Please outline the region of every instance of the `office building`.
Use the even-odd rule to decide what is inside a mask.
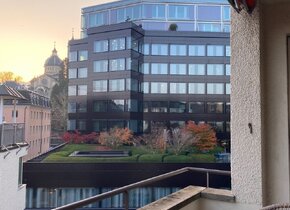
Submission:
[[[219,139],[229,139],[230,123],[230,45],[229,37],[230,25],[230,8],[226,0],[191,1],[193,0],[175,1],[125,0],[89,7],[82,9],[82,38],[69,41],[69,67],[68,74],[69,82],[68,93],[69,97],[68,112],[68,130],[94,131],[98,132],[115,127],[128,127],[136,133],[148,132],[156,125],[171,127],[181,125],[190,120],[197,122],[205,122],[215,126]]]

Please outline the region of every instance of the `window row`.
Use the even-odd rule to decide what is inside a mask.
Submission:
[[[231,49],[229,45],[223,46],[225,45],[204,45],[200,44],[196,45],[176,44],[164,44],[152,43],[154,44],[144,43],[140,44],[138,40],[134,40],[130,37],[124,37],[120,38],[106,40],[99,40],[94,42],[94,52],[103,52],[121,50],[129,49],[133,49],[145,55],[151,55],[156,56],[154,55],[164,56],[168,55],[175,56],[231,56]]]
[[[169,64],[165,63],[142,63],[140,67],[140,71],[144,74],[161,74],[168,75],[166,74],[175,75],[211,75],[209,76],[216,75],[225,75],[230,76],[231,72],[231,65],[229,64],[183,64],[177,63],[179,64],[173,63]]]
[[[228,45],[201,45],[203,44],[196,45],[174,44],[149,44],[145,43],[142,47],[142,52],[144,55],[163,56],[169,55],[174,56],[227,56],[231,56],[231,47]]]
[[[130,20],[148,19],[169,20],[184,20],[213,21],[230,21],[230,6],[206,5],[200,5],[164,4],[139,4],[137,5],[129,6],[121,8],[113,9],[109,11],[105,11],[92,13],[89,13],[87,17],[83,16],[82,23],[82,27],[85,28],[94,27],[102,25],[124,22],[129,19]]]
[[[230,114],[230,102],[195,102],[173,101],[139,101],[135,99],[126,99],[128,100],[120,99],[116,99],[114,100],[95,100],[93,103],[93,112],[145,112],[178,113],[187,113],[202,114],[206,113],[223,114]],[[86,103],[68,102],[68,113],[76,113],[87,112],[87,107]]]
[[[130,58],[117,58],[119,59],[103,60],[94,61],[93,66],[93,71],[96,72],[101,72],[116,71],[120,71],[129,70],[138,71],[138,60],[133,60]]]

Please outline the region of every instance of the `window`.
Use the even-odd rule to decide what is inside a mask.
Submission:
[[[87,95],[87,85],[78,85],[78,95]]]
[[[226,48],[226,56],[231,56],[231,47],[227,45]]]
[[[127,111],[130,112],[138,112],[138,100],[132,99],[128,99],[127,102],[127,109],[128,107]]]
[[[107,101],[103,100],[99,100],[101,101],[94,101],[93,104],[93,111],[96,112],[107,112]]]
[[[224,132],[224,122],[220,122],[211,121],[207,122],[207,123],[213,127],[217,133],[221,133]]]
[[[76,68],[70,69],[72,68],[68,69],[68,78],[70,79],[77,78],[77,69]]]
[[[230,7],[228,6],[223,6],[223,20],[226,21],[230,21],[231,17],[230,16]]]
[[[76,113],[76,102],[69,102],[68,105],[68,113]]]
[[[126,80],[126,90],[129,91],[133,91],[138,92],[138,80],[129,78],[127,79]]]
[[[205,56],[205,45],[189,45],[189,56]]]
[[[144,43],[142,49],[142,53],[145,55],[149,55],[150,53],[150,45],[146,43]]]
[[[194,6],[190,5],[169,5],[169,15],[168,13],[169,19],[174,20],[185,20],[194,19]]]
[[[108,24],[108,13],[106,12],[99,12],[97,13],[93,13],[89,14],[89,27],[94,27],[102,25]]]
[[[151,55],[168,55],[168,44],[152,44],[151,49]]]
[[[95,41],[94,44],[94,52],[100,53],[98,52],[104,52],[108,51],[108,40],[102,40],[98,41]]]
[[[143,10],[143,14],[144,18],[151,19],[165,19],[165,5],[155,4],[144,4]]]
[[[187,54],[187,46],[185,45],[170,45],[170,55],[175,56],[186,56]]]
[[[231,75],[231,65],[230,64],[226,64],[226,75],[230,75],[229,76]]]
[[[126,70],[130,70],[138,72],[138,68],[139,64],[137,59],[126,58]]]
[[[229,114],[231,112],[230,109],[231,111],[230,106],[230,102],[226,102],[225,111],[225,113]]]
[[[207,102],[207,112],[210,113],[223,113],[224,107],[224,106],[223,102]]]
[[[151,102],[145,101],[144,100],[142,105],[143,107],[143,112],[149,112],[149,103]]]
[[[224,46],[222,45],[208,45],[207,48],[207,56],[224,56]]]
[[[205,94],[205,84],[203,83],[189,83],[188,86],[188,93],[191,94]]]
[[[142,92],[147,94],[148,92],[149,94],[149,82],[143,82],[141,86],[141,90]]]
[[[211,21],[220,21],[221,19],[221,7],[219,6],[198,6],[197,9],[197,18],[198,20]]]
[[[97,132],[106,131],[107,129],[107,121],[105,120],[93,120],[93,130]]]
[[[83,61],[88,60],[88,51],[82,50],[83,51],[79,51],[78,55],[78,59],[79,61]]]
[[[185,113],[186,111],[186,104],[185,102],[175,101],[170,101],[169,106],[169,112],[174,113]]]
[[[230,122],[228,121],[226,121],[226,132],[229,133],[231,132],[230,126]]]
[[[125,110],[125,105],[124,100],[110,100],[109,103],[109,112],[124,112]]]
[[[151,93],[154,94],[160,93],[161,94],[167,94],[168,90],[167,92],[167,83],[163,82],[151,82]]]
[[[67,126],[67,130],[76,130],[76,120],[68,120]]]
[[[85,129],[86,131],[86,120],[78,120],[78,130],[84,131]]]
[[[164,63],[152,63],[151,66],[151,74],[168,74],[168,64]]]
[[[173,94],[186,94],[186,83],[170,83],[170,93]]]
[[[170,74],[181,75],[186,75],[186,64],[170,64]]]
[[[77,61],[77,51],[73,51],[69,52],[69,62],[76,61]]]
[[[224,75],[224,65],[222,64],[207,64],[207,75]]]
[[[94,64],[94,72],[107,72],[108,70],[108,60],[101,60],[97,61],[94,61],[93,66]]]
[[[224,84],[222,83],[208,83],[207,86],[207,94],[224,94]]]
[[[124,128],[125,124],[124,120],[108,120],[108,129],[114,128],[118,127],[116,128]]]
[[[77,103],[77,111],[80,112],[84,112],[82,113],[87,112],[87,103],[85,102],[81,102],[83,103]]]
[[[77,94],[76,90],[76,86],[74,85],[70,86],[68,86],[68,96],[76,96],[76,92]]]
[[[226,83],[226,94],[231,94],[231,84],[230,83]]]
[[[125,83],[124,79],[117,79],[113,80],[109,80],[109,91],[125,91]]]
[[[191,75],[205,75],[205,64],[189,64],[188,67],[188,74]]]
[[[87,78],[87,68],[79,68],[78,71],[78,78]]]
[[[198,114],[203,113],[205,112],[204,103],[205,102],[189,102],[189,113],[193,113]]]
[[[166,101],[152,101],[151,106],[151,112],[163,112],[163,113],[168,111],[168,102]]]
[[[110,71],[116,71],[125,70],[125,59],[123,58],[119,59],[116,59],[110,60]]]
[[[217,23],[198,23],[198,31],[207,32],[221,32],[221,24]]]
[[[125,42],[125,38],[118,38],[116,39],[111,39],[110,42],[110,50],[113,51],[121,50],[125,50],[125,45],[126,47]]]
[[[95,80],[97,81],[93,81],[93,92],[107,92],[107,80]]]
[[[145,63],[141,64],[140,72],[144,74],[149,74],[149,63]]]

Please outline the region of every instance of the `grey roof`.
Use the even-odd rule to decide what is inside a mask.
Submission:
[[[54,48],[52,52],[52,55],[48,58],[46,60],[44,65],[45,67],[48,66],[61,66],[63,65],[63,61],[59,58],[57,54],[57,50]]]
[[[26,99],[22,94],[15,89],[12,88],[7,86],[4,84],[2,85],[0,85],[0,97],[4,98],[5,99]]]
[[[112,8],[124,6],[132,4],[143,3],[174,3],[183,4],[181,3],[190,4],[198,3],[205,4],[229,4],[227,0],[157,0],[159,1],[153,0],[121,0],[119,1],[115,1],[108,3],[96,5],[88,7],[82,8],[82,13],[94,12],[94,11],[111,9]]]

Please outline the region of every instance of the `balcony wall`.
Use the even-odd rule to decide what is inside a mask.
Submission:
[[[0,145],[4,145],[6,147],[10,145],[12,145],[16,143],[22,143],[24,140],[24,123],[6,123],[1,125],[0,126]]]

